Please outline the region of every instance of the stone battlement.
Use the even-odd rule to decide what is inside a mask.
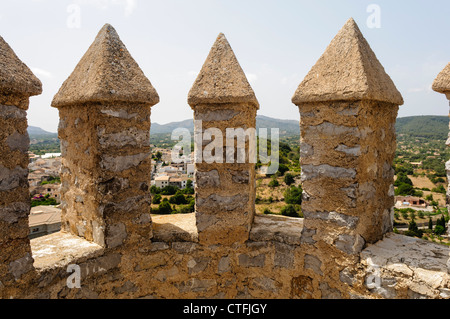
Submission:
[[[52,106],[58,108],[60,116],[59,133],[62,155],[61,183],[62,231],[45,237],[28,240],[28,217],[30,210],[27,151],[29,144],[26,113],[29,97],[42,93],[41,83],[19,59],[5,41],[0,37],[0,151],[0,298],[286,298],[315,299],[450,298],[449,247],[392,233],[394,197],[394,171],[392,167],[396,147],[395,122],[403,99],[353,20],[349,19],[295,92],[292,102],[299,108],[301,130],[300,153],[304,219],[255,214],[255,165],[251,160],[252,136],[227,135],[227,129],[254,129],[259,103],[229,43],[222,33],[218,36],[187,98],[197,121],[202,121],[202,127],[195,126],[196,155],[209,153],[216,161],[196,160],[195,214],[152,216],[150,212],[150,109],[160,101],[158,95],[111,25],[104,26],[89,49],[54,98]],[[450,81],[448,65],[437,78],[433,88],[450,98]],[[244,161],[228,161],[243,155]],[[198,137],[212,136],[208,143]]]

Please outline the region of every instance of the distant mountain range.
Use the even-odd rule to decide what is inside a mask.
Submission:
[[[32,126],[28,126],[28,135],[29,133],[30,137],[41,136],[49,136],[47,137],[57,136],[57,133],[54,133],[48,132],[38,127]]]
[[[446,116],[410,116],[412,117],[397,118],[396,129],[397,134],[405,134],[417,137],[421,137],[441,139],[447,139],[449,130],[449,118]],[[262,128],[280,128],[280,136],[300,135],[299,121],[295,120],[287,120],[277,119],[265,116],[258,115],[256,121],[257,129]],[[183,121],[175,122],[162,125],[157,123],[152,123],[151,128],[151,134],[166,134],[170,133],[177,128],[186,128],[192,132],[194,128],[193,119]],[[30,137],[57,137],[56,133],[47,132],[39,127],[29,126],[28,130]]]
[[[272,118],[266,116],[258,115],[256,119],[256,126],[257,130],[260,128],[265,128],[269,129],[274,128],[280,128],[280,135],[299,135],[300,133],[299,121],[291,120],[284,120]],[[162,125],[157,123],[151,123],[151,134],[163,134],[172,133],[173,130],[177,128],[185,128],[192,132],[193,132],[194,128],[194,123],[192,119],[191,119],[178,122],[174,122]],[[268,133],[270,136],[270,131]]]

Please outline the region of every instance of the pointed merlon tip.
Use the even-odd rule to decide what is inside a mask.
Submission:
[[[109,23],[105,23],[103,27],[101,28],[99,33],[106,32],[111,32],[111,31],[116,33],[116,31],[114,27],[110,24]]]
[[[123,43],[114,28],[109,24],[105,24],[99,32],[97,36],[70,76],[63,84],[58,92],[55,96],[52,102],[52,107],[61,107],[71,105],[75,105],[92,102],[119,102],[140,103],[154,105],[159,102],[159,96],[148,79],[144,74]]]
[[[450,93],[450,63],[448,63],[444,69],[439,73],[437,77],[434,81],[432,87],[433,90],[437,92],[446,94]]]
[[[107,23],[100,29],[100,30],[97,35],[97,38],[110,37],[119,38],[117,31],[115,29],[111,24]]]
[[[346,33],[350,34],[354,33],[361,34],[362,37],[362,34],[360,30],[358,25],[355,20],[352,17],[348,19],[342,28],[339,33]]]
[[[42,83],[33,73],[17,56],[13,50],[5,40],[0,35],[0,95],[13,95],[26,96],[28,97],[41,94],[42,92]]]
[[[400,105],[404,103],[401,95],[377,58],[359,29],[354,19],[350,17],[331,42],[323,54],[299,86],[292,100],[295,105],[311,102],[321,102],[341,100],[372,100]]]
[[[251,105],[259,109],[259,104],[253,91],[231,47],[224,34],[220,33],[216,39],[202,68],[188,95],[188,104],[192,107],[202,104],[222,104],[237,103]]]

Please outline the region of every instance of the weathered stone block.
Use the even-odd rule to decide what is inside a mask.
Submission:
[[[31,255],[27,253],[24,257],[21,258],[11,262],[9,265],[9,270],[12,274],[16,280],[20,279],[22,275],[23,275],[32,270],[33,268],[33,259]]]
[[[148,131],[140,130],[134,127],[129,128],[119,133],[114,133],[106,134],[105,126],[97,129],[98,138],[100,146],[105,149],[114,148],[121,148],[126,146],[137,147],[141,148],[150,146],[150,132]]]
[[[190,253],[194,251],[198,248],[198,244],[194,243],[186,242],[175,242],[173,243],[172,244],[172,248],[177,252],[185,254]]]
[[[17,203],[12,203],[8,205],[5,207],[0,207],[0,221],[2,221],[10,224],[18,222],[19,219],[27,217],[30,211],[30,206],[28,203],[20,202],[15,202]]]
[[[336,151],[342,152],[348,155],[355,156],[360,156],[361,154],[361,147],[360,145],[352,147],[349,147],[343,144],[340,144],[336,149]]]
[[[238,256],[239,265],[245,267],[264,267],[265,263],[265,258],[266,258],[265,254],[261,254],[256,256],[250,256],[246,254],[242,254]]]
[[[339,272],[339,278],[341,281],[342,282],[352,286],[356,283],[355,272],[347,268],[344,268],[343,270]]]
[[[239,171],[229,170],[232,176],[232,180],[234,183],[241,184],[248,184],[249,182],[250,174],[248,170],[246,171]]]
[[[231,109],[222,109],[218,110],[209,110],[205,112],[196,112],[195,116],[196,120],[200,120],[208,122],[209,121],[228,121],[234,118],[239,112],[235,110]]]
[[[274,279],[266,277],[260,277],[253,279],[251,282],[251,288],[271,292],[269,293],[275,294],[277,293],[280,287],[280,283],[279,285]]]
[[[356,170],[352,168],[334,167],[326,164],[324,165],[320,165],[316,166],[312,165],[306,165],[302,166],[302,171],[301,178],[302,182],[317,178],[321,178],[326,177],[338,179],[354,179],[356,176]]]
[[[333,222],[334,223],[340,226],[346,227],[350,229],[355,229],[359,220],[359,218],[358,217],[346,215],[341,213],[333,212],[312,212],[304,211],[303,213],[305,217],[305,218],[312,219],[316,219]]]
[[[150,153],[142,153],[138,154],[125,156],[117,156],[103,155],[100,165],[101,168],[109,171],[116,172],[121,172],[131,168],[134,168],[141,164],[143,161],[149,159]]]
[[[248,204],[249,198],[249,194],[240,194],[233,196],[221,196],[216,194],[212,194],[206,198],[197,197],[196,202],[196,207],[199,209],[203,209],[204,206],[210,210],[216,210],[220,209],[224,211],[232,211]]]
[[[23,168],[18,166],[13,169],[9,169],[0,164],[0,191],[9,191],[14,189],[20,186],[28,186],[28,169]]]
[[[316,240],[313,239],[313,236],[315,236],[317,231],[316,229],[312,229],[304,227],[301,236],[301,243],[311,244],[312,245],[316,243]]]
[[[323,274],[322,270],[321,269],[322,263],[320,259],[315,256],[307,254],[305,255],[304,264],[304,268],[313,270],[315,273],[322,276]]]
[[[205,292],[217,286],[217,284],[216,280],[212,279],[205,279],[191,278],[193,279],[179,283],[175,284],[180,293],[197,292]]]
[[[293,268],[294,264],[294,255],[292,250],[292,246],[280,243],[275,243],[275,250],[274,263],[275,267],[288,268]]]
[[[336,247],[342,251],[348,254],[355,254],[361,252],[362,249],[365,244],[365,242],[363,238],[359,235],[354,236],[345,234],[341,234],[335,242]]]
[[[17,132],[14,132],[13,134],[9,136],[6,140],[6,142],[12,152],[13,151],[18,150],[22,152],[27,152],[29,148],[30,140],[28,134],[29,133],[23,134],[21,134]]]
[[[306,158],[314,155],[314,150],[313,146],[310,145],[304,142],[301,142],[300,145],[300,156],[304,158]]]
[[[211,260],[211,258],[207,257],[199,257],[195,258],[191,258],[188,262],[187,265],[188,269],[188,273],[191,275],[197,274],[202,272],[206,269],[209,264]]]
[[[231,270],[231,261],[229,256],[225,256],[220,259],[218,265],[218,273],[221,274],[232,271]]]
[[[219,187],[220,185],[220,178],[219,174],[217,170],[212,170],[208,172],[202,171],[197,170],[195,173],[195,178],[197,187],[202,187],[200,188],[207,187]]]
[[[114,248],[121,245],[124,242],[128,235],[127,234],[126,228],[125,224],[121,223],[119,223],[114,225],[110,225],[107,227],[106,242],[107,246],[110,248]]]
[[[319,285],[320,290],[322,294],[322,299],[342,299],[342,296],[340,291],[336,289],[332,288],[330,288],[328,284],[324,282],[321,282]]]
[[[102,109],[100,112],[109,116],[122,119],[128,120],[137,118],[139,114],[137,113],[129,113],[127,110],[123,109],[116,110],[108,109]]]
[[[25,120],[27,115],[26,111],[17,107],[13,105],[0,105],[0,117],[4,118],[5,120],[12,119],[20,119]]]

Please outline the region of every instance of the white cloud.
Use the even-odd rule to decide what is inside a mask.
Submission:
[[[50,72],[40,68],[31,68],[31,70],[35,75],[39,77],[39,76],[48,78],[52,78],[53,76],[54,75]]]

